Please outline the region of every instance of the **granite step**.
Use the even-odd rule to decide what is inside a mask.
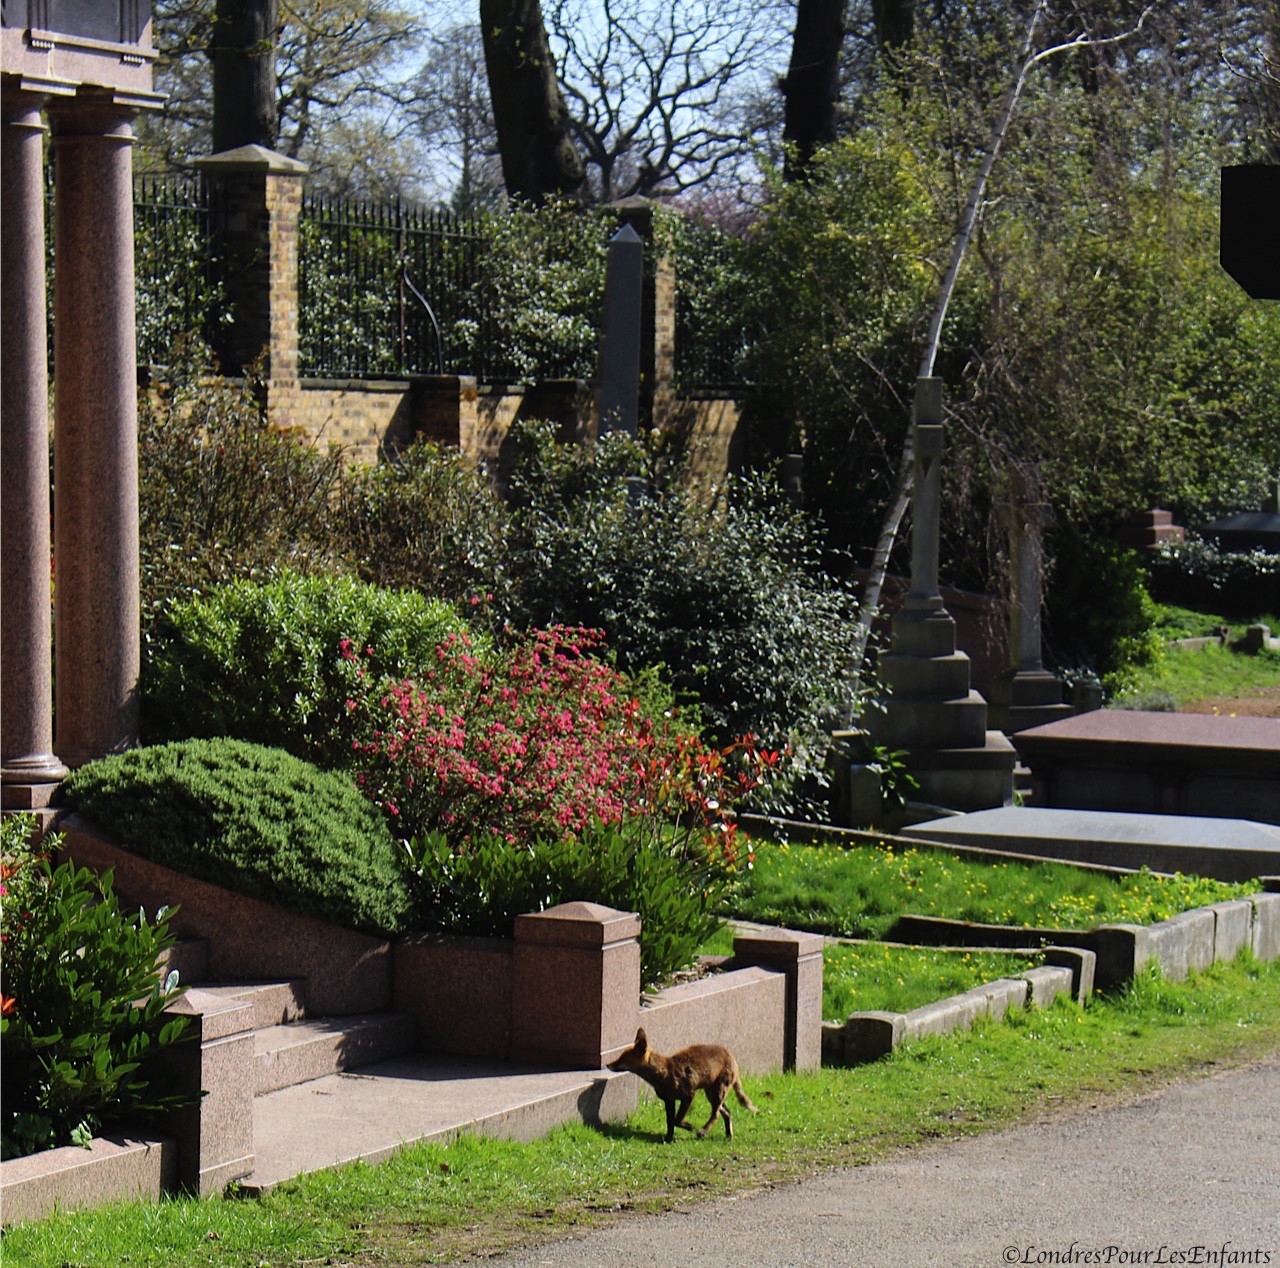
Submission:
[[[417,1020],[413,1014],[383,1012],[302,1020],[256,1030],[255,1095],[260,1095],[409,1053],[417,1046]]]
[[[261,1030],[302,1020],[306,1015],[306,979],[290,980],[205,983],[193,983],[193,988],[224,999],[237,999],[253,1004],[253,1029]]]

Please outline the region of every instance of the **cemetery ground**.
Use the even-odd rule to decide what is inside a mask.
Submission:
[[[413,1146],[382,1166],[357,1165],[298,1179],[256,1199],[173,1199],[66,1215],[5,1231],[2,1247],[7,1265],[70,1265],[404,1265],[451,1262],[618,1219],[796,1180],[827,1168],[865,1164],[914,1146],[1134,1097],[1168,1082],[1263,1058],[1280,1050],[1280,961],[1262,965],[1243,958],[1176,984],[1147,975],[1113,997],[1098,997],[1086,1008],[1064,1001],[1043,1012],[1013,1013],[1007,1021],[900,1049],[887,1059],[854,1069],[748,1078],[748,1091],[762,1112],[741,1117],[732,1142],[718,1134],[662,1146],[663,1108],[650,1100],[628,1122],[599,1128],[571,1125],[529,1144],[465,1137],[450,1145]]]
[[[1128,1099],[1165,1083],[1280,1052],[1280,961],[1261,965],[1245,957],[1174,984],[1146,975],[1121,992],[1096,997],[1085,1007],[1068,1001],[902,1048],[886,1059],[854,1068],[747,1078],[748,1092],[763,1112],[739,1117],[733,1142],[719,1134],[662,1147],[662,1107],[650,1101],[622,1125],[564,1127],[531,1144],[463,1138],[450,1145],[417,1145],[378,1167],[359,1164],[298,1178],[255,1198],[168,1199],[68,1214],[6,1230],[0,1243],[5,1263],[43,1265],[184,1265],[409,1264],[450,1262],[625,1217],[796,1180],[826,1168],[864,1164],[923,1143],[990,1130],[1019,1121]],[[875,988],[887,993],[869,1000],[861,977],[856,1007],[908,1007],[912,996],[894,997],[895,986],[943,994],[964,986],[935,953],[917,953],[913,961],[896,957]],[[1234,667],[1220,698],[1245,701],[1280,685],[1280,653],[1247,656],[1227,646],[1202,650]],[[970,876],[955,867],[963,891],[990,884],[990,910],[964,910],[958,892],[947,896],[945,914],[969,918],[1045,919],[1024,897],[1010,898],[992,867]],[[1170,648],[1159,681],[1179,705],[1211,696],[1198,677],[1184,692],[1182,650]],[[819,857],[817,849],[765,842],[757,849],[761,878],[780,860]],[[796,908],[812,883],[792,877],[773,887],[771,902]],[[817,928],[812,921],[736,907],[738,916]],[[849,1009],[833,972],[823,1015]],[[995,976],[985,959],[958,966],[975,984]],[[1097,918],[1160,918],[1122,908]],[[880,904],[888,911],[903,911],[902,899],[891,894]],[[916,889],[942,893],[937,876]],[[888,927],[864,930],[864,936],[884,937]],[[1178,910],[1198,897],[1183,893]],[[1069,886],[1057,901],[1074,902]],[[832,859],[853,852],[826,849]]]

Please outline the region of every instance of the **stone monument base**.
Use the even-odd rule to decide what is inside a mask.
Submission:
[[[988,694],[988,721],[991,726],[1007,735],[1074,716],[1074,709],[1062,699],[1062,683],[1055,675],[1043,670],[1007,670],[992,681]]]

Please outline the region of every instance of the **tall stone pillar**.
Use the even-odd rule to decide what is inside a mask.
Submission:
[[[5,482],[0,507],[3,543],[0,559],[3,599],[0,603],[0,736],[4,808],[23,809],[43,807],[67,770],[53,753],[48,392],[45,267],[42,96],[22,91],[6,77],[2,107],[2,162],[6,188],[0,201],[4,311],[0,324],[0,466]]]
[[[233,317],[217,350],[224,373],[238,375],[253,367],[263,378],[271,424],[286,429],[294,426],[299,393],[298,240],[305,164],[257,145],[246,145],[199,160],[196,165],[216,187],[216,229],[225,296]]]
[[[139,715],[140,617],[137,436],[137,387],[131,157],[133,108],[114,104],[109,94],[82,93],[50,108],[56,169],[55,240],[55,543],[57,571],[55,600],[57,745],[63,759],[71,767],[137,743]]]
[[[1009,540],[1012,597],[1010,617],[1010,666],[990,684],[989,723],[1007,735],[1073,715],[1072,706],[1063,703],[1061,681],[1043,668],[1042,644],[1043,566],[1043,532],[1051,523],[1051,508],[1040,501],[1038,480],[1034,473],[1019,475],[1009,509]]]
[[[890,653],[879,657],[879,676],[890,692],[881,709],[869,713],[865,736],[871,746],[905,753],[904,764],[917,786],[911,798],[918,806],[886,805],[877,763],[870,761],[851,770],[849,818],[854,822],[894,827],[934,816],[939,808],[967,811],[1006,805],[1012,800],[1015,751],[1003,734],[987,729],[987,704],[970,685],[970,659],[956,647],[954,618],[947,612],[939,590],[939,537],[943,443],[942,380],[922,377],[916,382],[914,430],[915,471],[912,504],[912,574],[909,594],[894,620]]]
[[[638,429],[642,339],[643,241],[630,224],[624,224],[609,241],[604,306],[604,327],[599,364],[599,429],[602,434],[617,431],[636,437]]]

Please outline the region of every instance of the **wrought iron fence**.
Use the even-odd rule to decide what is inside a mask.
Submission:
[[[302,375],[324,377],[398,377],[408,374],[468,374],[489,382],[589,377],[594,373],[607,221],[561,213],[525,225],[519,217],[471,218],[440,209],[422,210],[315,196],[305,195],[299,225],[299,368]],[[139,364],[165,367],[177,337],[194,332],[215,348],[229,315],[224,299],[217,239],[217,185],[197,174],[139,174],[134,181],[135,253]],[[741,266],[739,244],[710,228],[695,226],[683,237],[677,267],[676,379],[686,390],[748,383],[754,336],[748,274]],[[50,373],[53,368],[54,167],[46,169]]]
[[[299,370],[305,376],[362,377],[433,373],[475,373],[451,336],[460,322],[474,319],[483,238],[475,222],[442,210],[419,211],[396,204],[377,205],[314,195],[304,196],[299,231]]]
[[[591,251],[576,251],[588,238],[601,237],[598,223],[581,219],[567,234],[563,216],[548,215],[538,226],[514,226],[522,213],[488,218],[459,216],[445,209],[417,210],[398,204],[372,204],[313,195],[304,197],[299,230],[299,369],[304,376],[369,377],[432,373],[473,375],[482,380],[510,382],[591,375],[598,338],[598,285],[589,278],[580,286],[565,282],[563,274],[582,262],[584,275],[592,272]],[[559,275],[559,285],[547,285],[553,273]]]
[[[216,218],[216,187],[200,175],[170,174],[141,174],[134,177],[134,241],[139,365],[168,366],[175,337],[195,332],[210,346],[217,346],[217,332],[229,317],[222,295],[220,269],[214,229]]]
[[[744,260],[746,244],[714,227],[689,220],[682,226],[677,258],[675,368],[677,383],[686,390],[730,390],[752,381],[754,353],[763,331],[754,299],[752,275]]]

